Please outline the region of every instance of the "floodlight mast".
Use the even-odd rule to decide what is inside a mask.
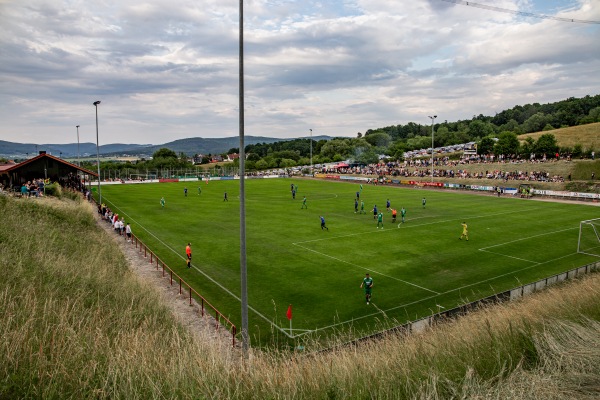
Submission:
[[[97,150],[97,161],[98,183],[99,204],[102,204],[101,187],[100,169],[99,152],[99,145],[98,124],[98,105],[102,102],[100,101],[96,101],[92,104],[95,106],[96,114],[96,128]]]
[[[246,226],[244,165],[245,159],[244,136],[244,65],[243,61],[244,57],[243,14],[243,0],[239,0],[239,115],[240,163],[240,272],[241,324],[242,352],[244,360],[248,360],[250,340],[249,332],[248,311],[247,274],[246,243]]]
[[[312,142],[313,144],[312,135],[312,129],[308,129],[310,130],[310,163],[311,167],[310,170],[310,175],[313,176],[313,164],[312,147]]]
[[[79,133],[79,129],[80,125],[76,125],[77,131],[77,152],[78,166],[81,167],[80,156],[80,146]]]
[[[431,134],[432,138],[431,155],[431,182],[433,182],[433,174],[434,168],[433,170],[434,162],[434,121],[437,117],[437,115],[432,115],[434,116],[428,116],[431,120]]]

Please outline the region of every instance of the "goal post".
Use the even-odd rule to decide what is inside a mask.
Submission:
[[[577,253],[580,253],[600,257],[600,218],[588,220],[581,221],[580,224]]]

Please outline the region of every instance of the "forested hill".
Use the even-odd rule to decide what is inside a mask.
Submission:
[[[502,111],[494,116],[474,115],[472,119],[455,121],[455,122],[439,119],[434,122],[435,136],[435,147],[481,140],[485,137],[498,135],[503,132],[512,132],[518,135],[526,133],[543,131],[595,122],[600,122],[600,95],[591,96],[589,95],[582,98],[570,98],[558,102],[543,104],[536,103],[516,106],[510,109]],[[397,125],[366,130],[365,136],[380,132],[388,134],[392,141],[403,140],[408,148],[426,148],[431,146],[431,125],[424,125],[410,122],[405,125]]]

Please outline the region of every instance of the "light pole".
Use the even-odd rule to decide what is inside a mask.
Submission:
[[[79,137],[79,129],[80,125],[78,125],[76,126],[77,130],[77,139],[78,147],[77,145],[78,153],[78,158],[77,156],[78,162],[78,166],[81,167],[80,158],[80,151],[79,142],[80,144]]]
[[[308,129],[310,130],[310,166],[311,164],[310,173],[312,177],[313,175],[313,166],[312,149],[312,129]]]
[[[95,106],[96,112],[96,127],[97,149],[97,160],[98,182],[98,188],[99,200],[99,204],[102,204],[101,192],[100,173],[99,151],[98,120],[98,105],[102,102],[98,101],[96,101],[92,104]]]
[[[432,138],[431,157],[431,182],[433,182],[433,176],[434,150],[434,121],[436,117],[437,119],[437,115],[433,115],[435,116],[429,116],[429,117],[431,120]]]

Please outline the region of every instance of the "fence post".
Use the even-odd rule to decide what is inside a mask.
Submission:
[[[182,292],[182,280],[183,279],[179,278],[179,293],[181,296]]]
[[[190,286],[189,289],[189,305],[192,306],[192,290]]]
[[[236,332],[236,328],[233,324],[232,326],[232,346],[235,347],[235,338],[237,331]]]
[[[173,283],[173,272],[174,271],[170,270],[170,284],[172,287]]]

